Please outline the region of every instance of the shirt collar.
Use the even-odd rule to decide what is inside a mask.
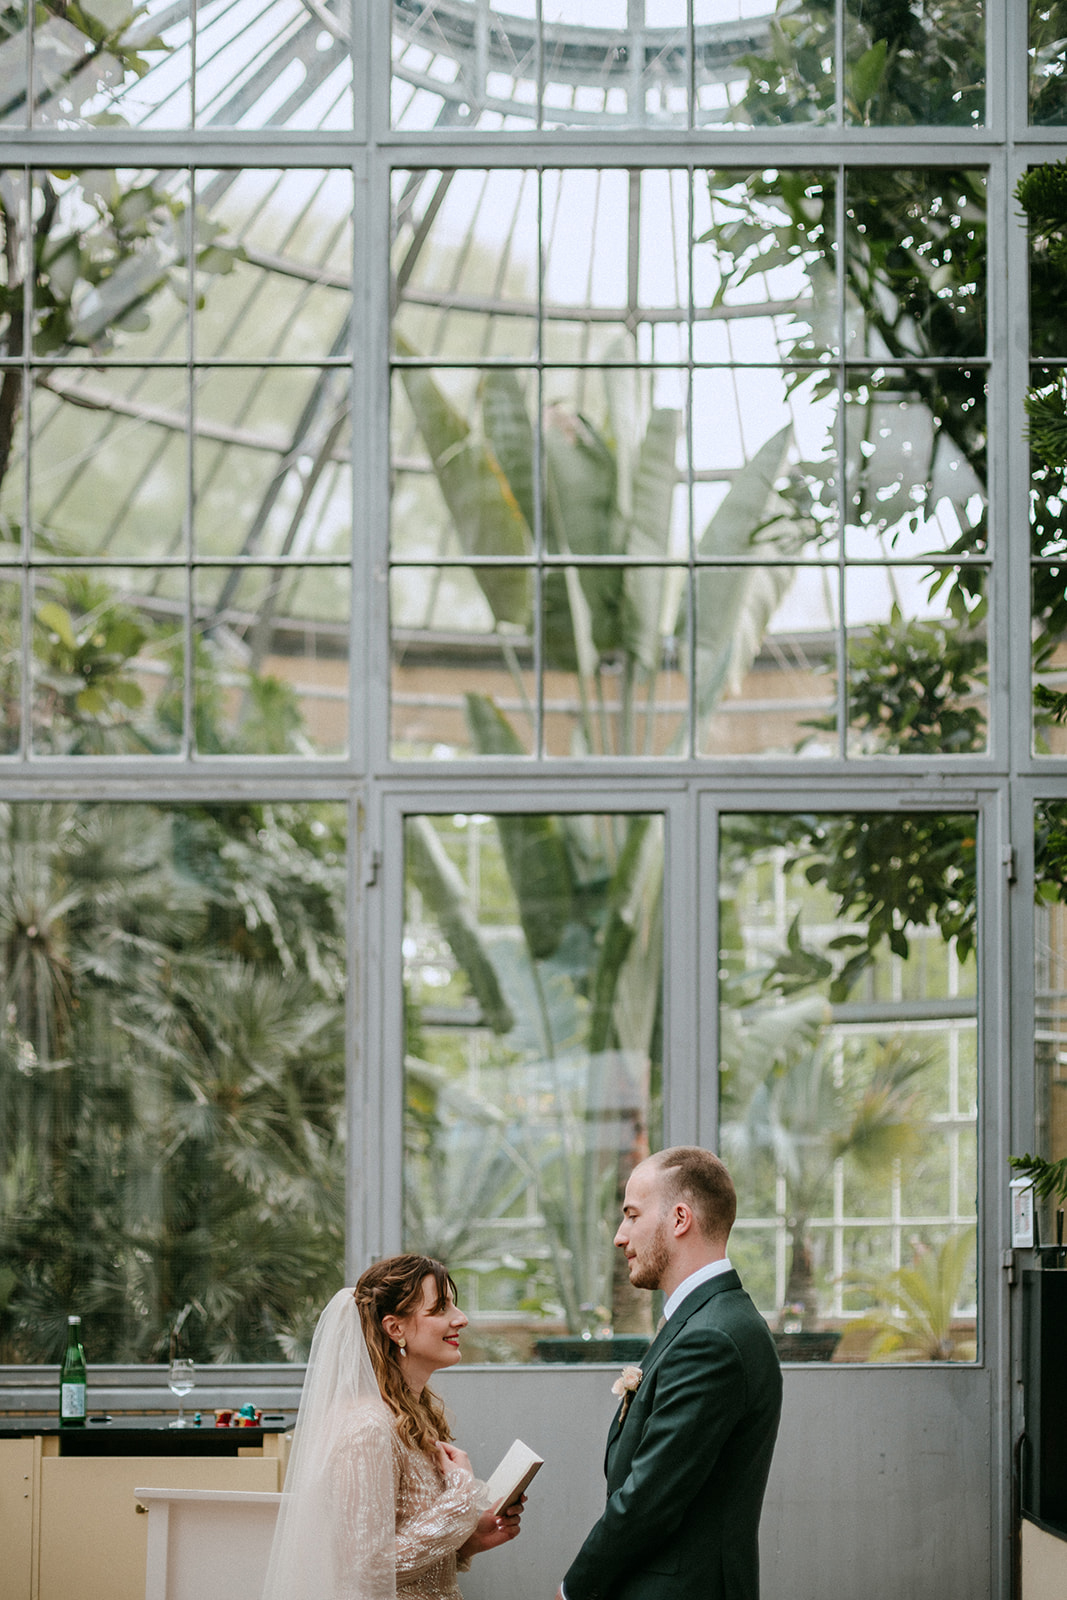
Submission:
[[[674,1290],[665,1303],[663,1315],[668,1320],[684,1299],[697,1287],[710,1279],[732,1270],[732,1264],[727,1256],[718,1260],[703,1265],[683,1280]]]

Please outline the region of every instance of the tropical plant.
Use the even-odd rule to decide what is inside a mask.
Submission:
[[[843,1040],[827,1027],[827,1006],[822,997],[809,995],[779,1003],[759,1003],[723,1012],[721,1145],[729,1163],[750,1185],[760,1164],[785,1178],[788,1197],[786,1223],[791,1250],[784,1302],[802,1330],[813,1326],[818,1317],[811,1220],[825,1200],[826,1186],[836,1162],[846,1160],[867,1178],[883,1175],[916,1144],[918,1133],[915,1111],[917,1081],[929,1058],[894,1035],[871,1047],[868,1043]]]
[[[916,1243],[911,1264],[872,1279],[850,1274],[849,1284],[875,1301],[878,1308],[852,1323],[854,1330],[874,1332],[867,1359],[907,1362],[973,1361],[976,1357],[976,1343],[972,1329],[960,1329],[956,1310],[968,1285],[973,1286],[973,1263],[976,1231],[974,1226],[949,1233],[939,1246]]]
[[[983,108],[984,57],[981,13],[966,0],[943,0],[938,6],[918,8],[888,0],[844,0],[841,39],[845,61],[838,61],[835,0],[779,0],[769,26],[765,54],[751,53],[739,59],[750,75],[744,93],[732,112],[734,120],[759,125],[831,120],[835,117],[838,79],[842,79],[843,109],[847,122],[866,125],[961,125],[981,119]]]
[[[96,1360],[164,1359],[179,1320],[184,1347],[197,1359],[276,1359],[321,1296],[343,1251],[343,1159],[344,825],[332,807],[101,805],[6,805],[0,823],[0,1360],[53,1360],[69,1308],[79,1307]]]
[[[659,1023],[661,984],[662,833],[658,820],[645,815],[597,819],[503,814],[493,818],[522,940],[494,939],[472,914],[468,887],[425,817],[408,824],[408,872],[464,974],[486,1025],[520,1047],[521,1077],[547,1085],[553,1116],[535,1139],[521,1123],[500,1136],[514,1155],[488,1165],[501,1183],[497,1205],[513,1205],[517,1178],[534,1187],[568,1325],[577,1332],[589,1306],[612,1305],[617,1326],[630,1315],[625,1285],[612,1285],[611,1228],[606,1224],[635,1156],[647,1149],[647,1127],[605,1152],[587,1127],[601,1074],[647,1077]],[[545,489],[540,505],[547,551],[575,559],[546,573],[542,598],[545,665],[574,674],[579,708],[570,745],[574,754],[648,752],[658,743],[653,704],[664,660],[676,653],[685,625],[684,591],[670,533],[679,415],[649,404],[646,377],[621,363],[605,369],[602,417],[550,404],[540,420]],[[400,343],[401,379],[452,527],[502,637],[530,626],[532,595],[528,558],[537,521],[535,430],[514,373],[492,368],[481,378],[474,416],[463,416],[408,345]],[[750,664],[789,577],[782,566],[753,564],[719,571],[716,604],[697,610],[697,716],[705,720]],[[737,475],[698,543],[701,558],[792,552],[806,527],[780,494],[791,436],[787,428],[769,440]],[[465,701],[471,744],[482,755],[520,755],[524,747],[512,723],[491,697],[471,692]],[[409,1062],[410,1095],[425,1096],[429,1080],[424,1062]],[[465,1190],[487,1204],[480,1178]],[[486,557],[510,558],[515,565],[478,565]],[[417,1107],[409,1100],[409,1125],[421,1126]],[[515,689],[526,692],[512,651]],[[685,749],[684,729],[666,751]],[[473,1226],[475,1208],[460,1207]]]

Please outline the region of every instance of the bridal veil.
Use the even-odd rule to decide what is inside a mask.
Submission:
[[[395,1501],[391,1417],[378,1389],[352,1288],[339,1290],[321,1314],[311,1346],[262,1600],[395,1600]]]

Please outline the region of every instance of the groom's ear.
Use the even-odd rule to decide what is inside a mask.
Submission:
[[[689,1234],[695,1228],[695,1219],[693,1211],[686,1203],[679,1201],[672,1208],[673,1231],[676,1238]]]

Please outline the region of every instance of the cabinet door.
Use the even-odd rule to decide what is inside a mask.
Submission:
[[[3,1569],[0,1573],[0,1594],[7,1600],[9,1589],[15,1600],[22,1600],[30,1594],[32,1559],[34,1440],[28,1439],[0,1440],[0,1549],[3,1553]]]
[[[276,1492],[280,1485],[277,1458],[153,1457],[44,1458],[41,1463],[40,1588],[33,1600],[95,1600],[144,1600],[148,1517],[137,1510],[136,1487],[262,1490]]]

